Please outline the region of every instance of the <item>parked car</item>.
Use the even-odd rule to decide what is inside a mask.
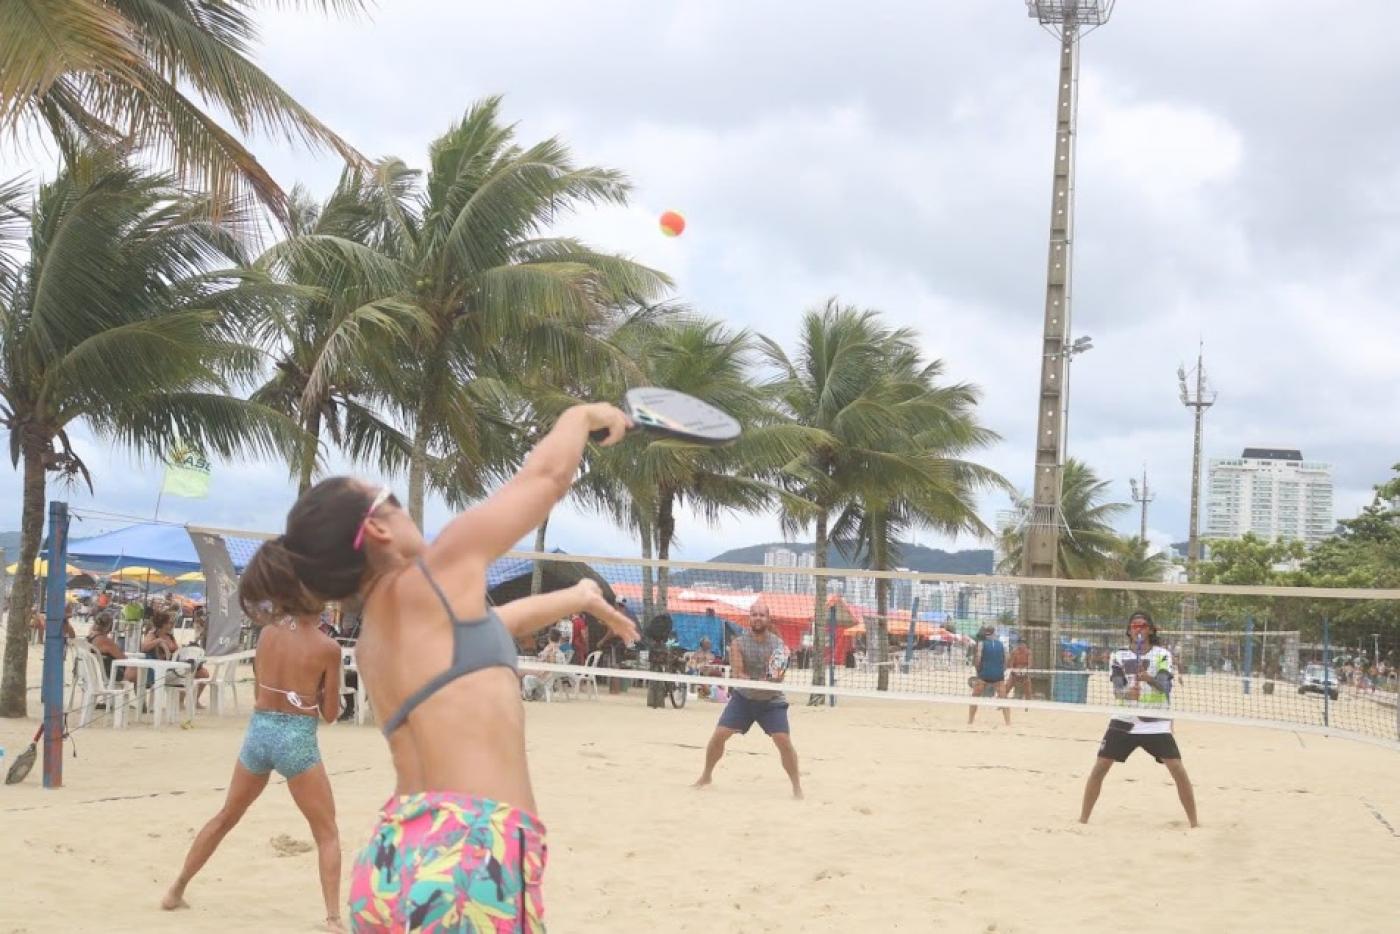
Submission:
[[[1321,694],[1325,691],[1330,698],[1336,700],[1339,696],[1339,686],[1340,680],[1335,669],[1327,668],[1319,664],[1305,666],[1298,690],[1299,694],[1315,693]]]

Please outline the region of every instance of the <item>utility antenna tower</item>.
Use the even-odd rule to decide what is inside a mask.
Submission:
[[[1070,329],[1073,212],[1079,47],[1082,36],[1108,22],[1115,0],[1027,0],[1028,13],[1058,40],[1060,46],[1049,251],[1040,380],[1031,514],[1027,519],[1022,574],[1027,577],[1050,578],[1057,576],[1058,545],[1062,529],[1061,487],[1064,458],[1064,425],[1067,408],[1067,367],[1071,355],[1066,345]],[[1029,631],[1034,667],[1045,671],[1054,667],[1056,614],[1054,587],[1027,587],[1021,605],[1024,625]],[[1050,696],[1048,677],[1034,685],[1035,692]]]
[[[1197,568],[1200,557],[1199,522],[1199,501],[1204,412],[1217,400],[1217,393],[1209,387],[1203,361],[1203,343],[1198,349],[1198,358],[1195,368],[1188,373],[1184,365],[1179,366],[1178,373],[1180,400],[1183,405],[1194,410],[1194,440],[1190,506],[1187,569],[1187,578],[1190,583],[1197,580]],[[1182,623],[1187,624],[1195,623],[1197,606],[1194,595],[1188,595],[1182,606]],[[1194,392],[1189,382],[1194,375]]]
[[[1140,530],[1140,539],[1146,542],[1148,504],[1155,500],[1155,494],[1150,491],[1146,470],[1144,464],[1141,482],[1141,486],[1136,478],[1129,479],[1133,502],[1140,504],[1141,509]]]

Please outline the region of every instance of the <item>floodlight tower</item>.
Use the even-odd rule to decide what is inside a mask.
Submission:
[[[1072,355],[1067,345],[1070,323],[1075,138],[1077,107],[1078,52],[1081,36],[1105,24],[1111,15],[1115,0],[1027,0],[1028,14],[1058,39],[1061,49],[1057,101],[1050,234],[1039,395],[1031,515],[1027,517],[1022,574],[1027,577],[1052,578],[1057,575],[1058,544],[1063,522],[1060,499],[1064,456],[1064,425],[1067,402],[1067,366]],[[1034,668],[1051,669],[1057,656],[1052,650],[1056,620],[1054,588],[1028,587],[1021,602],[1023,622],[1030,632]],[[1036,684],[1036,691],[1049,695],[1049,684]]]
[[[1218,394],[1208,386],[1203,360],[1203,344],[1198,350],[1198,361],[1193,371],[1195,384],[1194,393],[1188,383],[1188,372],[1183,365],[1179,366],[1178,374],[1180,401],[1185,407],[1194,409],[1194,441],[1188,541],[1187,578],[1189,582],[1195,582],[1200,555],[1199,524],[1199,496],[1204,412],[1215,403]],[[1194,595],[1188,595],[1182,606],[1182,623],[1194,623],[1197,609]]]
[[[1146,470],[1144,465],[1141,486],[1135,477],[1129,480],[1133,502],[1141,505],[1140,534],[1140,540],[1146,541],[1148,505],[1155,500],[1155,494],[1150,490]]]

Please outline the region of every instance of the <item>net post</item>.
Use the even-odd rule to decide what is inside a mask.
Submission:
[[[62,787],[63,697],[64,676],[63,669],[65,644],[64,631],[67,578],[66,571],[67,539],[69,520],[67,503],[52,500],[49,505],[49,529],[48,572],[45,584],[45,612],[46,618],[42,686],[44,736],[43,741],[43,787],[52,789]]]
[[[1253,668],[1253,662],[1254,646],[1253,642],[1254,624],[1254,618],[1251,614],[1246,617],[1244,627],[1245,636],[1242,657],[1242,679],[1243,693],[1247,695],[1251,693],[1251,680]]]
[[[835,664],[836,644],[836,630],[837,610],[835,605],[828,608],[828,619],[827,623],[829,652],[828,657],[828,684],[834,688],[836,684],[836,668]],[[829,697],[829,704],[834,707],[838,701],[834,694]]]
[[[912,601],[909,625],[904,656],[904,671],[906,675],[912,668],[912,662],[915,643],[915,634],[920,598],[916,595]]]
[[[1329,615],[1323,615],[1323,712],[1324,726],[1330,726],[1330,693],[1329,684],[1331,676],[1330,629]],[[1340,696],[1340,683],[1338,689]]]

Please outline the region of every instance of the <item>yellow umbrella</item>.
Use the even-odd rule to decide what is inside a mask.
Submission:
[[[179,576],[174,579],[176,583],[201,583],[205,582],[205,576],[202,572],[194,571]]]
[[[36,577],[47,577],[48,573],[48,564],[47,559],[41,558],[35,558],[34,573]],[[82,571],[70,564],[66,566],[67,572],[67,576],[73,576],[82,573]],[[16,573],[19,565],[15,562],[6,568],[6,573],[12,575]]]
[[[146,567],[134,566],[115,571],[110,575],[111,579],[143,584],[149,583],[164,586],[171,586],[175,583],[174,579],[152,568]]]

